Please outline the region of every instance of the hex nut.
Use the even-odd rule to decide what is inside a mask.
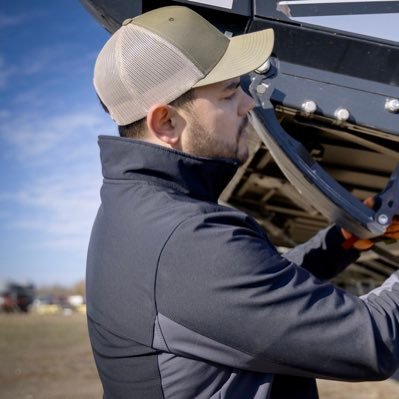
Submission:
[[[340,108],[335,111],[334,115],[338,121],[343,122],[348,120],[350,116],[350,112],[345,108]]]
[[[315,101],[311,100],[306,100],[302,105],[302,109],[305,113],[309,114],[314,113],[317,109],[317,105]]]
[[[385,109],[389,111],[390,112],[395,113],[399,111],[399,99],[387,99],[385,105]]]

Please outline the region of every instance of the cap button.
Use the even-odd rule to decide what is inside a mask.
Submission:
[[[125,26],[129,24],[133,19],[134,18],[129,18],[125,20],[124,20],[122,24],[122,26]]]

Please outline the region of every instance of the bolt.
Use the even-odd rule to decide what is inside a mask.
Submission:
[[[345,108],[340,108],[336,110],[334,114],[338,121],[342,122],[348,120],[350,116],[350,112]]]
[[[256,90],[258,94],[264,94],[267,90],[269,87],[270,86],[265,83],[262,83],[257,86]]]
[[[302,109],[305,113],[309,114],[314,113],[317,109],[317,105],[315,101],[309,100],[307,101],[305,101],[302,105]]]
[[[387,99],[385,105],[385,109],[389,111],[390,112],[395,113],[399,111],[399,99]]]
[[[386,225],[388,223],[389,219],[387,215],[383,214],[381,214],[380,216],[379,214],[377,221],[378,219],[378,223],[382,225]]]

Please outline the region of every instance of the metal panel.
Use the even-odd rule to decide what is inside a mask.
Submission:
[[[252,16],[252,1],[248,0],[186,0],[178,0],[175,2],[186,4],[190,6],[201,6],[209,8],[223,11],[227,13],[231,13],[246,16]]]
[[[346,1],[312,0],[290,0],[286,1],[277,1],[277,10],[284,10],[285,15],[294,17],[311,16],[345,15],[374,14],[399,13],[399,1],[391,0],[386,1],[380,0],[376,0],[372,1],[368,0],[364,1]]]
[[[342,85],[336,84],[339,80],[335,77],[330,80],[327,71],[324,75],[325,81],[320,81],[302,77],[305,68],[300,66],[295,69],[297,75],[282,72],[288,69],[284,63],[280,63],[281,71],[276,75],[265,82],[271,94],[271,101],[276,104],[303,112],[302,108],[307,101],[313,101],[317,107],[313,115],[319,115],[330,119],[332,123],[350,126],[356,126],[355,130],[361,130],[360,127],[366,127],[380,133],[374,133],[381,137],[390,134],[396,136],[396,140],[399,141],[399,113],[390,112],[385,108],[388,101],[394,98],[399,99],[399,89],[392,87],[387,87],[387,94],[381,94]],[[348,118],[340,121],[337,116],[340,109],[346,109],[349,113]],[[368,86],[373,86],[371,81]],[[310,76],[310,72],[305,74]],[[294,72],[294,68],[290,69]]]
[[[83,6],[94,16],[98,23],[111,33],[115,32],[121,25],[124,20],[128,18],[133,17],[142,13],[142,1],[140,0],[99,0],[80,0]]]
[[[290,17],[315,16],[342,15],[350,15],[386,13],[399,13],[399,1],[391,0],[340,1],[318,0],[289,0],[285,1],[269,0],[254,0],[255,15],[267,18],[271,18],[279,20],[290,20]]]
[[[399,46],[392,43],[385,43],[377,42],[373,37],[369,40],[351,35],[290,24],[269,20],[255,18],[251,24],[249,31],[255,31],[267,28],[274,28],[276,39],[273,53],[282,61],[293,64],[318,69],[320,73],[330,72],[345,76],[354,77],[372,82],[377,82],[392,86],[399,87]]]

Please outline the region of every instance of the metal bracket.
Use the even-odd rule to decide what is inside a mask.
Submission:
[[[260,137],[273,156],[276,162],[288,179],[304,197],[331,221],[350,231],[359,238],[369,238],[382,235],[385,231],[395,213],[399,213],[399,206],[398,202],[399,196],[399,184],[398,180],[399,166],[391,177],[386,188],[377,198],[376,211],[367,207],[343,187],[324,170],[310,155],[302,144],[293,138],[282,128],[277,119],[270,99],[272,88],[265,81],[265,76],[253,74],[251,78],[252,82],[248,89],[259,105],[251,113],[251,122]]]
[[[388,182],[383,191],[376,196],[374,207],[376,211],[375,219],[381,224],[385,226],[389,226],[394,216],[399,215],[399,164],[397,166],[389,178]]]

